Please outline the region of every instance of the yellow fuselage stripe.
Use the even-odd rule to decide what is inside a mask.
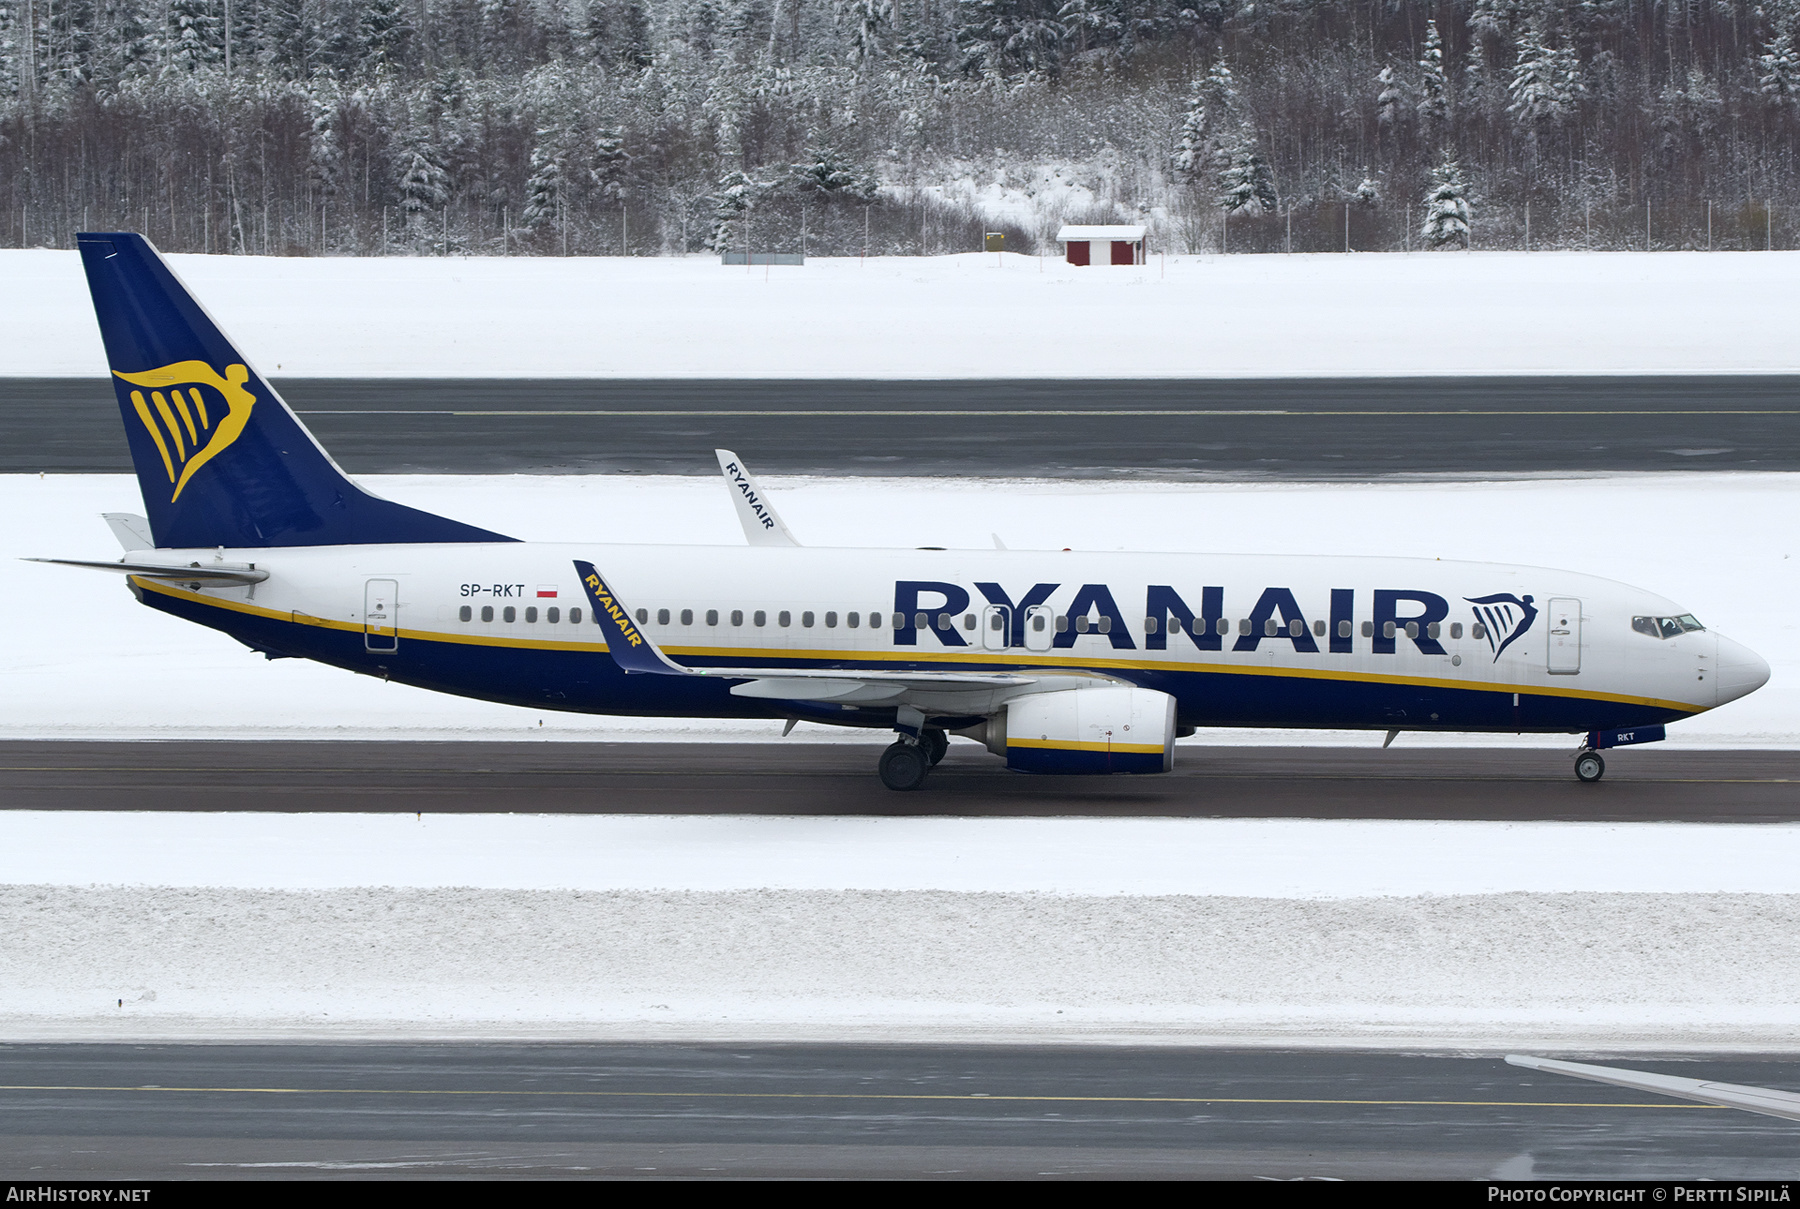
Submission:
[[[1563,698],[1644,706],[1695,714],[1708,708],[1680,701],[1566,688],[1330,670],[1188,662],[1019,656],[998,657],[970,647],[969,653],[836,650],[804,650],[672,645],[661,648],[670,656],[732,660],[775,659],[806,663],[855,661],[865,663],[948,664],[972,670],[1040,670],[1066,673],[1142,671],[1300,678],[1339,683],[1360,683]],[[197,604],[297,624],[354,633],[365,632],[362,624],[316,617],[206,596],[172,584],[131,576],[144,589]],[[418,641],[542,650],[605,652],[605,641],[575,642],[398,629],[398,637]],[[779,667],[769,669],[770,676],[779,676]]]

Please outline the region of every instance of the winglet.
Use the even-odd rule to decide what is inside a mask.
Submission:
[[[592,563],[574,559],[574,565],[589,599],[595,619],[607,633],[607,650],[625,673],[689,675],[692,671],[669,660],[633,622],[626,607],[602,578]]]
[[[775,546],[796,547],[800,545],[779,517],[766,495],[738,456],[730,450],[716,449],[715,453],[730,490],[736,511],[749,543],[754,546]]]

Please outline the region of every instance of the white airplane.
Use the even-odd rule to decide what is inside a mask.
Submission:
[[[897,732],[878,764],[882,782],[898,791],[920,786],[955,734],[978,740],[1015,770],[1048,773],[1159,773],[1172,768],[1175,740],[1201,727],[1324,728],[1479,733],[1569,733],[1583,736],[1574,771],[1583,782],[1603,776],[1602,748],[1663,739],[1665,725],[1742,697],[1767,681],[1767,663],[1666,597],[1587,574],[1505,564],[1381,558],[801,547],[737,458],[718,454],[750,542],[741,548],[528,543],[375,497],[348,479],[140,235],[80,234],[79,243],[148,516],[108,517],[126,552],[120,561],[48,560],[121,572],[142,604],[226,633],[271,658],[299,657],[434,690],[524,706],[595,714],[786,719]]]

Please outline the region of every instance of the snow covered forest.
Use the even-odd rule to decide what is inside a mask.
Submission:
[[[1154,251],[1377,251],[1435,247],[1781,248],[1800,240],[1798,0],[604,0],[0,0],[0,245],[68,247],[75,229],[140,228],[167,250],[284,254],[662,254],[731,249],[929,255],[980,249],[983,231],[1005,231],[1007,250],[1044,251],[1061,222],[1147,221]]]

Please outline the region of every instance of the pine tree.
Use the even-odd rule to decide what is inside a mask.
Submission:
[[[838,197],[861,203],[871,203],[878,194],[879,180],[872,170],[856,163],[836,148],[825,146],[810,148],[804,161],[793,165],[790,171],[790,181],[793,189],[809,200],[827,204]]]
[[[424,244],[435,225],[432,221],[446,205],[449,197],[449,177],[427,131],[416,131],[407,140],[401,154],[402,170],[399,183],[402,213],[409,240],[417,247]]]
[[[1776,37],[1765,45],[1765,53],[1758,58],[1761,69],[1758,80],[1759,91],[1779,108],[1793,108],[1800,105],[1800,50],[1796,49],[1792,26],[1787,26]]]
[[[1265,214],[1276,209],[1277,201],[1272,176],[1253,133],[1245,128],[1225,151],[1224,164],[1219,176],[1219,192],[1216,203],[1228,214]]]
[[[743,171],[734,171],[721,178],[714,192],[714,226],[708,245],[711,250],[721,253],[733,250],[739,243],[739,224],[750,209],[760,191],[758,184]]]
[[[406,44],[412,32],[408,17],[406,0],[361,0],[356,33],[356,54],[361,69],[366,72],[380,72],[395,69],[402,65]]]
[[[562,133],[554,130],[539,130],[537,143],[531,154],[531,174],[526,184],[527,198],[521,217],[523,225],[531,230],[541,230],[560,220],[569,201],[570,186],[568,156]]]
[[[1242,124],[1242,101],[1229,66],[1222,60],[1215,63],[1205,75],[1196,77],[1192,87],[1187,113],[1172,161],[1177,177],[1186,183],[1197,184],[1208,180],[1222,158],[1221,133]]]
[[[1428,132],[1435,134],[1449,118],[1449,83],[1444,69],[1442,43],[1435,19],[1427,21],[1427,37],[1418,64],[1420,71],[1420,99],[1417,105],[1417,111]]]
[[[193,72],[222,59],[221,20],[213,15],[210,0],[170,0],[164,36],[164,71],[174,73]]]
[[[841,22],[848,26],[851,62],[861,69],[885,56],[894,20],[892,0],[838,0],[838,15]]]
[[[1421,235],[1428,248],[1469,247],[1471,217],[1467,186],[1459,164],[1447,153],[1431,173],[1431,185],[1425,196],[1427,215],[1421,230]]]
[[[1386,129],[1394,126],[1405,101],[1403,88],[1391,66],[1386,66],[1376,75],[1379,88],[1376,103],[1378,124]]]
[[[589,173],[598,197],[609,202],[622,202],[625,196],[631,158],[625,149],[622,135],[617,129],[607,128],[595,135]]]
[[[1520,40],[1517,60],[1509,87],[1511,102],[1506,109],[1528,130],[1534,130],[1541,122],[1559,126],[1570,118],[1585,90],[1577,56],[1570,46],[1551,46],[1541,25],[1533,25]]]

